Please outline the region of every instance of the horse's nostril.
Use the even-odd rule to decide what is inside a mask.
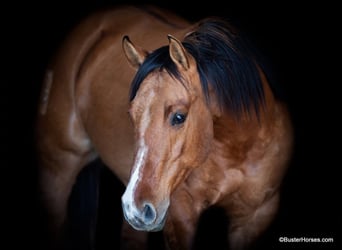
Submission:
[[[143,211],[143,219],[145,224],[151,224],[156,218],[156,211],[152,204],[148,203],[147,202],[144,206]]]

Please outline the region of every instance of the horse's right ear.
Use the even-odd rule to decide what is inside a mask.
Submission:
[[[124,36],[122,41],[122,45],[124,52],[125,55],[131,65],[136,69],[143,63],[145,59],[148,54],[148,52],[140,48],[135,46],[130,40],[128,36]]]

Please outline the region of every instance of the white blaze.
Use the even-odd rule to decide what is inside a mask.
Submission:
[[[142,117],[140,122],[139,135],[139,145],[137,153],[133,167],[133,171],[131,174],[130,180],[122,197],[122,203],[126,205],[124,207],[126,216],[130,217],[137,213],[135,204],[134,203],[134,194],[136,186],[140,180],[140,174],[144,165],[145,165],[146,158],[148,151],[148,147],[145,143],[144,137],[146,131],[149,126],[150,120],[150,114],[149,103],[147,103],[144,111],[143,112]],[[146,99],[151,101],[154,97],[154,93],[155,92],[151,91]]]

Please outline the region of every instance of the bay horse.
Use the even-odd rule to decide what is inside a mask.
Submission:
[[[291,119],[285,103],[277,98],[265,69],[238,31],[225,18],[211,17],[192,23],[165,10],[150,6],[141,7],[121,6],[113,9],[97,12],[86,19],[77,26],[63,44],[46,71],[46,76],[42,89],[37,120],[37,144],[42,195],[55,241],[60,237],[67,219],[68,201],[77,177],[84,166],[98,158],[126,185],[122,198],[122,208],[127,230],[132,230],[127,237],[133,237],[133,233],[163,231],[168,249],[192,249],[194,237],[201,213],[214,206],[223,208],[229,219],[227,240],[231,249],[246,249],[267,229],[277,212],[281,184],[291,157],[293,141]]]

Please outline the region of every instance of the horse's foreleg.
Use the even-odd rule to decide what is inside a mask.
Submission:
[[[39,157],[41,158],[40,165],[40,188],[42,196],[42,201],[45,208],[48,224],[49,243],[53,244],[58,247],[59,242],[63,242],[65,235],[64,228],[66,220],[68,208],[68,201],[77,176],[82,168],[87,162],[87,161],[83,155],[79,155],[68,151],[58,151],[51,154],[44,154]]]
[[[229,234],[229,244],[231,250],[241,250],[246,249],[257,240],[260,235],[265,231],[272,221],[278,209],[279,194],[277,192],[269,199],[256,209],[251,212],[238,217],[231,217],[230,223]]]

